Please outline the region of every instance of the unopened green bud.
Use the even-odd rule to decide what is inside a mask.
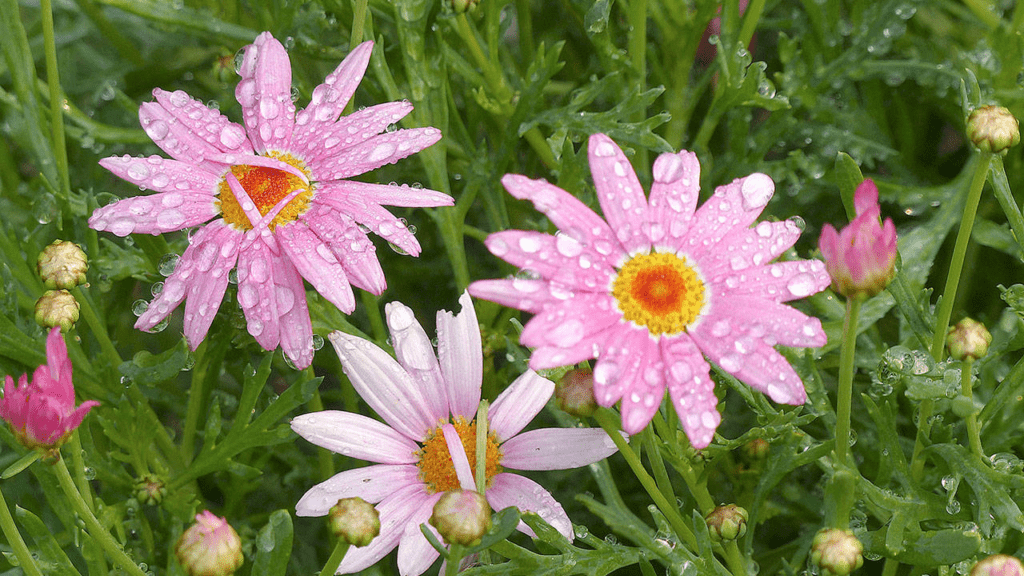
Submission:
[[[46,287],[52,289],[69,289],[85,283],[88,266],[88,260],[84,251],[76,243],[60,240],[56,240],[45,248],[39,255],[37,261],[38,272]]]
[[[555,392],[555,398],[557,406],[564,411],[574,416],[581,417],[591,416],[597,410],[597,405],[593,389],[593,371],[588,369],[576,369],[568,372],[557,382]]]
[[[144,504],[152,506],[160,503],[166,491],[165,481],[155,474],[146,474],[136,481],[135,486],[135,495],[138,500]]]
[[[188,576],[231,576],[242,564],[244,559],[241,549],[241,542],[237,533],[224,518],[220,518],[206,510],[195,517],[196,523],[183,533],[175,547],[175,555]]]
[[[958,360],[970,359],[975,360],[985,356],[992,341],[992,335],[983,324],[970,318],[964,318],[954,326],[950,327],[946,340],[952,358]]]
[[[817,565],[825,576],[844,576],[863,566],[863,545],[851,531],[832,528],[826,528],[819,531],[812,541],[811,558],[812,562]]]
[[[66,290],[47,290],[37,301],[35,307],[35,319],[38,324],[46,328],[60,327],[62,332],[68,332],[78,320],[80,315],[80,307],[74,296]]]
[[[353,546],[360,547],[367,546],[380,533],[380,525],[379,514],[373,505],[358,497],[342,498],[330,509],[329,516],[330,529],[334,535],[342,541]]]
[[[474,491],[468,490],[456,490],[445,493],[435,505],[429,523],[436,528],[446,542],[467,546],[476,545],[491,526],[491,508],[484,496]]]
[[[1024,576],[1024,564],[1018,559],[1012,556],[1001,554],[997,554],[988,557],[978,562],[971,570],[969,576]]]
[[[476,7],[480,0],[451,0],[451,4],[453,11],[457,14],[461,14],[472,10]]]
[[[731,541],[741,537],[746,533],[747,527],[748,512],[743,508],[734,504],[730,504],[717,507],[704,517],[712,539],[716,541]]]
[[[747,458],[752,461],[759,461],[764,459],[768,456],[770,449],[770,443],[766,440],[762,438],[755,438],[743,446],[743,451]]]
[[[1001,153],[1020,142],[1019,122],[1009,110],[1001,106],[984,106],[973,111],[967,119],[967,136],[983,152]]]

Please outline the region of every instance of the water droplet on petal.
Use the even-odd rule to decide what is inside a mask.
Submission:
[[[815,282],[812,275],[805,273],[801,273],[792,277],[787,283],[787,287],[791,294],[799,298],[809,296],[815,292]]]
[[[743,201],[743,208],[748,211],[764,207],[768,202],[774,193],[774,182],[767,175],[760,173],[754,173],[749,176],[742,182],[740,191]]]

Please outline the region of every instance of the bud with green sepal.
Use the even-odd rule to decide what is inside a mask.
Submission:
[[[1003,153],[1011,147],[1017,145],[1020,141],[1019,123],[1009,110],[1001,106],[985,106],[975,110],[968,116],[966,130],[967,136],[982,152]]]
[[[237,533],[225,520],[208,511],[205,511],[195,516],[196,523],[183,533],[175,547],[175,554],[185,572],[190,576],[231,576],[242,564],[244,559],[241,548],[241,541]]]
[[[66,290],[60,290],[47,290],[36,302],[34,313],[35,320],[39,325],[47,328],[60,327],[62,332],[68,332],[80,318],[80,305],[72,294]]]
[[[330,529],[339,540],[347,544],[358,547],[365,547],[380,534],[380,522],[379,515],[375,507],[359,497],[342,498],[330,509],[329,516]]]
[[[969,359],[976,360],[987,354],[988,348],[992,341],[992,335],[983,324],[970,318],[965,318],[949,329],[946,340],[952,359],[961,360]]]
[[[828,576],[844,576],[863,566],[863,545],[851,531],[834,528],[826,528],[819,531],[812,540],[811,561],[820,568],[823,575]]]
[[[743,508],[734,504],[720,505],[706,515],[705,519],[712,539],[716,541],[731,541],[741,537],[746,533],[747,527],[748,512]]]
[[[596,400],[593,389],[593,371],[589,369],[575,369],[568,372],[557,382],[555,392],[555,400],[558,407],[571,415],[579,417],[587,417],[592,415],[597,408]]]
[[[71,289],[86,282],[86,273],[88,269],[88,259],[81,247],[70,241],[56,240],[45,248],[39,255],[37,261],[37,269],[41,279],[47,288],[54,289]]]
[[[485,497],[477,492],[469,490],[456,490],[445,493],[435,505],[429,523],[434,526],[447,543],[465,546],[471,546],[478,543],[491,526],[491,509]]]

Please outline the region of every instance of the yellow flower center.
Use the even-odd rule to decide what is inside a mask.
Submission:
[[[673,334],[681,332],[698,319],[704,304],[705,286],[697,271],[687,263],[686,259],[673,254],[658,253],[636,255],[624,264],[613,284],[612,293],[625,319],[647,328],[652,335]]]
[[[266,216],[277,204],[296,190],[302,190],[287,203],[268,225],[272,232],[279,225],[294,220],[308,209],[313,193],[313,185],[304,182],[294,174],[275,168],[247,165],[235,165],[230,169],[259,211],[261,216]],[[225,221],[243,230],[251,230],[253,226],[225,178],[218,186],[218,197],[221,211]],[[269,156],[290,164],[305,173],[308,179],[309,174],[302,162],[290,155],[270,152]]]
[[[427,486],[429,493],[445,492],[459,489],[461,487],[440,425],[429,432],[423,446],[418,453],[420,459],[417,465],[420,469],[420,478]],[[467,423],[462,417],[455,417],[452,423],[463,445],[475,477],[476,432],[475,419]],[[502,456],[497,438],[493,433],[489,433],[486,443],[486,464],[485,471],[486,485],[490,486],[491,478],[502,471],[500,464]]]

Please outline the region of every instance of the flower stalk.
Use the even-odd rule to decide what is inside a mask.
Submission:
[[[43,576],[19,531],[1,490],[0,491],[0,529],[18,561],[20,567],[24,572],[26,576]]]

